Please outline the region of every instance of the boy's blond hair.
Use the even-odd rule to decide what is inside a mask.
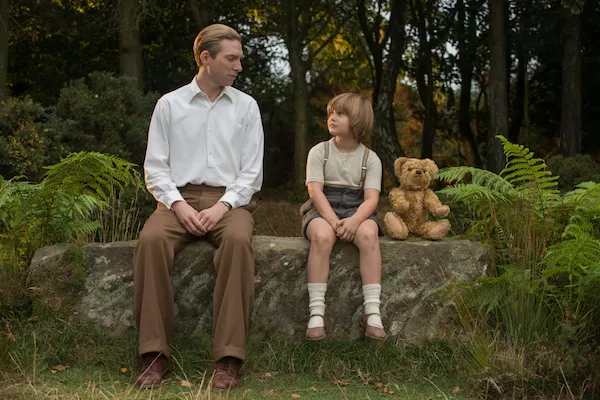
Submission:
[[[237,40],[241,42],[241,38],[238,32],[226,25],[220,24],[213,24],[202,29],[195,39],[193,48],[195,60],[199,69],[202,65],[200,56],[203,51],[207,50],[211,57],[214,59],[221,49],[221,40]]]
[[[368,139],[373,132],[374,115],[371,103],[368,99],[356,93],[343,93],[330,100],[327,106],[327,115],[330,116],[333,111],[343,112],[348,116],[351,133],[358,142],[362,143]]]

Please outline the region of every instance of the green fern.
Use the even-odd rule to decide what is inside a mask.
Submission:
[[[100,222],[92,218],[101,210],[107,206],[109,198],[115,190],[122,190],[129,186],[142,187],[141,177],[135,165],[115,157],[98,153],[79,152],[71,155],[55,165],[48,167],[42,182],[35,184],[14,179],[8,181],[0,179],[0,231],[5,242],[9,243],[17,252],[19,257],[26,260],[31,257],[36,248],[60,242],[70,242],[81,236],[90,236],[100,228]]]

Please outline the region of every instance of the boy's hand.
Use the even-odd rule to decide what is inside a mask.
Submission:
[[[337,234],[339,228],[340,220],[336,217],[335,219],[327,220],[327,221],[330,225],[336,234]]]
[[[343,240],[347,242],[351,242],[354,240],[359,224],[353,217],[345,218],[340,221],[338,229],[336,232],[338,237]]]

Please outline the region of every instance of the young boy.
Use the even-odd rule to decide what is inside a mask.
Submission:
[[[313,147],[308,154],[307,162],[306,183],[312,205],[304,215],[302,221],[303,234],[311,243],[307,266],[310,318],[305,336],[307,340],[320,340],[326,337],[324,322],[325,308],[325,297],[329,272],[329,259],[333,246],[338,239],[356,244],[360,253],[360,269],[364,299],[363,321],[366,327],[365,336],[382,341],[386,336],[380,316],[381,270],[381,256],[379,243],[380,227],[375,217],[381,187],[382,165],[376,153],[366,147],[363,142],[372,132],[374,120],[372,106],[368,100],[355,93],[345,93],[332,98],[327,107],[328,116],[327,125],[332,138]]]

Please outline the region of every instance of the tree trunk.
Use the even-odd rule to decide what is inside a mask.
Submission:
[[[431,45],[428,38],[429,34],[427,20],[427,13],[431,10],[427,10],[422,1],[412,2],[413,10],[413,18],[418,26],[419,46],[419,58],[416,76],[418,91],[421,100],[425,110],[422,140],[421,158],[432,158],[433,150],[433,144],[435,135],[437,110],[434,100],[433,68],[432,63]]]
[[[487,154],[487,160],[488,168],[495,173],[499,173],[503,168],[505,164],[502,143],[495,137],[501,135],[508,139],[508,113],[507,90],[506,81],[507,77],[506,60],[506,37],[505,35],[504,0],[489,0],[490,24],[490,62],[491,66],[490,77],[490,128],[488,133]]]
[[[526,94],[528,75],[529,52],[528,48],[530,39],[529,29],[530,31],[530,17],[531,7],[529,2],[519,2],[517,5],[519,25],[519,34],[515,43],[518,62],[517,75],[516,90],[508,139],[513,143],[518,141],[522,125],[525,118],[526,112],[525,108],[527,103]]]
[[[431,53],[422,55],[417,70],[417,81],[418,91],[425,110],[423,131],[422,138],[421,158],[431,158],[433,153],[433,145],[435,134],[437,114],[436,106],[434,100],[434,88],[432,80],[432,76]]]
[[[572,12],[571,7],[564,7],[565,19],[563,29],[563,51],[562,74],[561,116],[560,135],[561,152],[565,157],[574,156],[581,152],[582,141],[581,126],[581,122],[582,114],[581,109],[582,105],[581,78],[581,16],[580,12]]]
[[[286,16],[287,30],[285,37],[285,42],[288,52],[294,109],[294,180],[297,185],[302,185],[305,180],[308,135],[308,84],[306,80],[306,74],[309,69],[307,62],[303,60],[304,40],[309,32],[304,25],[307,22],[302,19],[300,10],[295,1],[292,1],[287,4],[287,12]]]
[[[523,48],[518,49],[518,67],[516,89],[513,114],[508,137],[509,140],[514,143],[518,141],[525,114],[525,100],[527,80],[527,68],[528,58],[526,50]],[[518,46],[524,47],[523,43]]]
[[[0,100],[5,99],[8,95],[7,81],[8,69],[8,24],[9,4],[9,0],[0,0]]]
[[[465,22],[467,22],[466,12],[464,0],[457,0],[458,21],[457,28],[459,62],[459,70],[461,78],[461,92],[458,111],[458,118],[459,130],[465,144],[467,164],[479,167],[481,166],[481,160],[471,123],[471,115],[470,113],[473,72],[476,54],[477,30],[477,24],[476,20],[478,7],[473,6],[469,14],[467,27],[465,30]]]
[[[308,151],[307,145],[308,139],[308,84],[306,80],[307,69],[301,57],[301,48],[297,49],[290,49],[289,56],[291,70],[294,111],[294,176],[296,184],[301,184],[305,181],[306,167],[306,159]]]
[[[208,25],[208,19],[206,15],[201,11],[202,5],[198,4],[200,0],[188,0],[188,5],[191,11],[193,19],[195,23],[199,30],[199,31]]]
[[[402,56],[404,52],[405,38],[406,4],[406,0],[392,0],[389,31],[390,42],[390,50],[381,72],[380,86],[375,91],[379,94],[373,100],[375,119],[374,127],[373,148],[381,159],[384,168],[388,173],[394,185],[398,185],[398,180],[394,173],[394,161],[405,154],[399,144],[394,115],[394,106],[393,102],[397,84],[397,79],[402,63]]]
[[[137,11],[139,7],[139,0],[119,0],[119,47],[120,69],[121,75],[127,75],[136,78],[135,86],[140,89],[143,89],[143,64],[140,35],[137,18]]]

